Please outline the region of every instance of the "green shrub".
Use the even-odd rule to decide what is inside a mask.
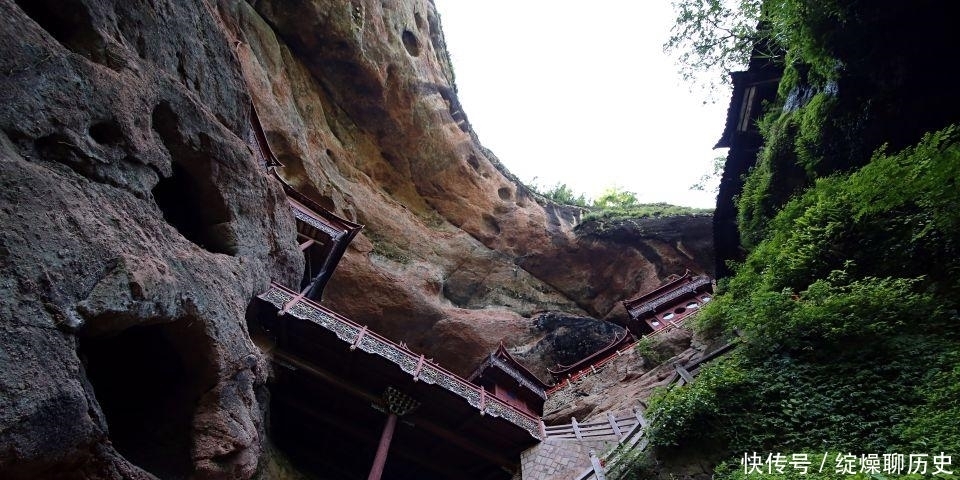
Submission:
[[[916,407],[906,418],[899,431],[904,451],[921,451],[934,450],[951,453],[955,457],[960,455],[960,436],[957,432],[957,427],[960,423],[960,348],[955,344],[946,347],[942,353],[929,366],[918,392],[922,396],[923,403]]]
[[[812,176],[828,155],[839,153],[833,150],[834,143],[828,140],[830,135],[837,133],[828,131],[836,128],[832,117],[837,101],[834,95],[823,92],[819,92],[810,99],[808,103],[798,110],[797,117],[798,128],[794,145],[797,163],[803,167],[808,175]]]
[[[627,207],[599,208],[592,208],[582,217],[582,222],[606,220],[612,221],[630,219],[667,217],[689,215],[712,215],[713,209],[678,206],[665,203],[653,203],[649,204],[638,204]]]
[[[693,384],[679,388],[657,390],[650,400],[651,426],[648,432],[652,447],[669,447],[706,441],[727,440],[726,435],[736,429],[737,411],[729,410],[732,405],[729,399],[742,398],[751,381],[746,370],[742,368],[742,356],[732,355],[703,368]]]
[[[558,183],[554,185],[554,186],[539,193],[556,202],[562,204],[578,206],[584,207],[588,205],[588,200],[583,193],[576,193],[564,183]]]
[[[960,315],[956,314],[960,292],[960,188],[960,133],[952,127],[926,136],[918,145],[891,155],[880,150],[869,164],[854,172],[820,179],[801,196],[786,203],[769,223],[767,233],[699,315],[697,329],[740,330],[744,343],[733,353],[704,367],[693,385],[658,393],[651,404],[651,443],[656,447],[710,445],[732,461],[745,451],[848,451],[860,453],[960,451]]]
[[[635,347],[635,352],[642,357],[647,366],[655,366],[664,362],[668,357],[664,354],[656,349],[657,340],[653,337],[649,336],[645,336],[638,341]]]

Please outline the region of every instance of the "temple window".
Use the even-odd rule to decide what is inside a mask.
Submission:
[[[741,112],[737,128],[738,132],[747,132],[750,128],[750,124],[752,117],[752,111],[757,88],[754,86],[749,86],[744,94],[741,108]]]
[[[628,326],[636,336],[649,332],[648,327],[654,331],[667,327],[667,323],[679,321],[683,318],[695,313],[702,308],[703,304],[711,300],[712,292],[712,283],[709,277],[702,275],[693,275],[689,270],[681,276],[671,275],[661,286],[622,302],[624,307],[631,318]]]

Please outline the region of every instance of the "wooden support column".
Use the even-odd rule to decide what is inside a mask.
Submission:
[[[383,473],[390,445],[396,426],[397,420],[399,417],[407,414],[419,407],[419,402],[406,395],[394,387],[391,386],[386,389],[383,395],[383,403],[388,415],[387,421],[382,432],[375,457],[367,480],[380,480]]]
[[[279,310],[277,315],[282,316],[284,315],[304,298],[306,290],[296,295]]]
[[[412,378],[415,383],[419,380],[419,375],[421,371],[424,364],[425,357],[422,353],[418,360],[418,362],[414,372],[413,371]]]
[[[368,476],[368,480],[380,480],[382,476],[393,435],[395,430],[398,417],[397,414],[390,412],[380,438],[375,458]]]

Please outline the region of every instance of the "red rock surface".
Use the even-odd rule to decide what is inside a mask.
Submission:
[[[531,319],[541,311],[617,318],[617,300],[654,285],[669,273],[709,269],[709,219],[647,220],[628,227],[577,233],[579,210],[551,204],[520,185],[477,140],[459,104],[437,12],[430,1],[306,0],[113,2],[104,0],[0,0],[0,96],[0,296],[0,469],[6,478],[143,478],[164,477],[251,478],[263,450],[267,361],[248,336],[244,316],[248,303],[273,280],[293,284],[302,268],[291,216],[278,183],[267,175],[246,144],[251,103],[257,107],[271,147],[285,165],[279,173],[304,193],[336,213],[367,225],[345,256],[324,295],[326,305],[464,373],[501,341],[526,351],[544,335]],[[136,405],[140,425],[107,425],[119,406]],[[176,462],[158,462],[156,449]]]

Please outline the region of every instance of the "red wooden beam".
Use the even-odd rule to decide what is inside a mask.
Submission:
[[[393,413],[389,413],[386,423],[381,434],[375,458],[368,476],[368,480],[380,480],[383,473],[390,445],[396,426],[398,416]]]
[[[363,326],[353,343],[349,346],[349,350],[353,351],[359,346],[363,338],[367,332],[368,328],[367,326]]]
[[[423,367],[425,358],[424,354],[420,354],[417,365],[412,375],[413,382],[417,382],[419,379],[419,374]]]

